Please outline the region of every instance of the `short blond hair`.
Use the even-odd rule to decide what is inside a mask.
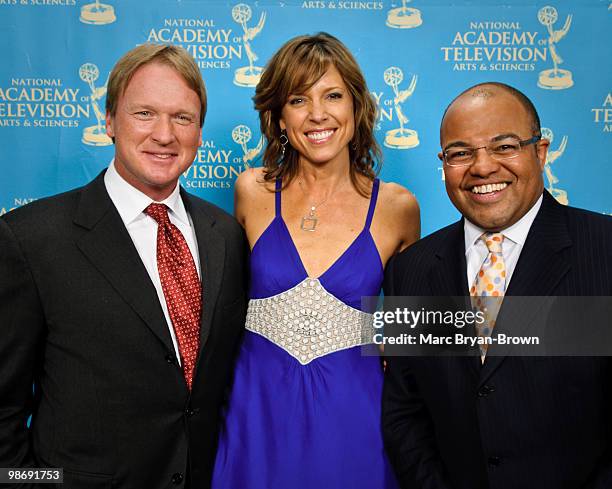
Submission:
[[[132,49],[122,56],[113,68],[108,81],[106,100],[106,112],[112,116],[115,116],[119,97],[124,93],[130,81],[138,69],[146,64],[157,63],[166,65],[177,71],[183,78],[191,89],[195,91],[200,100],[200,127],[203,126],[207,107],[206,88],[199,69],[192,56],[182,47],[171,45],[165,45],[143,44]]]

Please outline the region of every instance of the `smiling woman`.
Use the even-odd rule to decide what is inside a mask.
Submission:
[[[236,215],[246,231],[252,251],[249,311],[214,472],[214,489],[244,487],[259,489],[338,487],[391,489],[397,486],[383,450],[380,415],[382,388],[382,365],[376,356],[362,356],[362,348],[372,349],[372,336],[362,329],[370,314],[362,309],[361,297],[379,295],[385,265],[391,256],[419,238],[419,215],[417,201],[405,188],[375,179],[380,152],[372,132],[377,108],[355,59],[341,41],[323,33],[313,36],[301,36],[287,42],[270,60],[256,89],[255,104],[267,143],[263,167],[242,173],[236,183]]]
[[[342,89],[334,94],[330,93],[328,99],[339,99],[343,106],[350,105],[351,115],[350,128],[352,132],[345,143],[349,152],[349,171],[353,184],[361,188],[357,174],[361,173],[373,179],[375,175],[376,164],[380,163],[382,154],[373,134],[373,130],[377,108],[361,71],[350,51],[340,41],[324,33],[314,36],[299,36],[289,41],[272,57],[257,87],[254,99],[255,107],[260,113],[261,128],[268,142],[264,156],[264,160],[267,171],[265,177],[268,182],[280,177],[285,187],[297,174],[297,165],[300,153],[293,145],[282,146],[280,138],[285,128],[283,120],[287,112],[287,105],[314,103],[304,93],[317,85],[318,93],[323,89]]]
[[[327,163],[333,164],[337,160],[341,163],[349,159],[349,143],[354,135],[353,100],[339,72],[334,66],[330,66],[321,78],[303,94],[291,94],[282,110],[279,126],[287,136],[292,148],[299,154],[300,163],[312,165]]]

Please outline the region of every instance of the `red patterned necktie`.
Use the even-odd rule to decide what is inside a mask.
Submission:
[[[184,237],[178,228],[170,222],[167,211],[167,207],[163,204],[152,203],[143,211],[158,223],[157,240],[157,262],[160,279],[169,314],[176,335],[184,376],[188,387],[191,391],[194,369],[199,347],[200,322],[202,305],[201,292],[201,285],[193,258]]]

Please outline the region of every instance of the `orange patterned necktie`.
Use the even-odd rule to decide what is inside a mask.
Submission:
[[[484,233],[479,239],[485,243],[489,252],[470,290],[473,306],[482,312],[485,319],[483,323],[476,323],[476,334],[481,337],[490,337],[493,330],[505,291],[506,285],[506,268],[502,253],[503,233]],[[482,359],[486,354],[488,345],[484,344],[479,347]]]
[[[160,279],[170,318],[175,332],[184,375],[189,390],[191,390],[195,365],[199,347],[200,322],[202,305],[201,285],[193,258],[184,237],[178,228],[170,222],[167,211],[167,207],[163,204],[152,203],[143,211],[158,223],[157,240],[157,262]]]

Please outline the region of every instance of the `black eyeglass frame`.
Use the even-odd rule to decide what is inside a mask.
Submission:
[[[450,164],[447,159],[447,155],[448,151],[444,150],[442,153],[445,164],[451,167],[460,167],[472,165],[476,160],[475,156],[477,151],[484,148],[491,157],[499,161],[509,160],[518,157],[519,152],[512,156],[504,157],[495,156],[487,149],[491,143],[483,146],[472,148],[468,147],[464,148],[473,152],[473,159],[469,162],[458,164]],[[542,135],[540,134],[525,140],[519,140],[517,141],[521,150],[526,146],[536,143],[542,139]]]

